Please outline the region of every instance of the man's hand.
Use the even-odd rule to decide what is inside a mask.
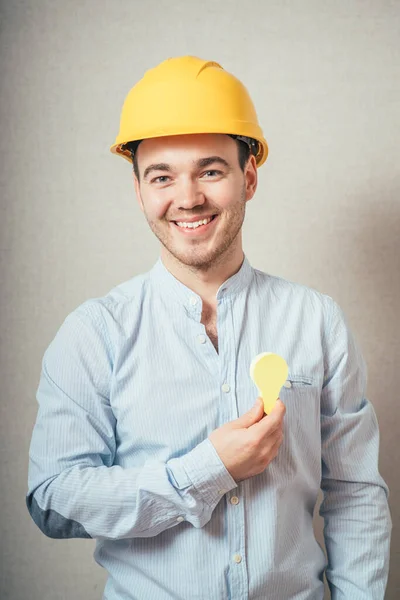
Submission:
[[[249,478],[262,472],[276,456],[283,439],[283,419],[286,411],[285,404],[278,398],[273,409],[269,415],[264,415],[264,406],[261,398],[259,397],[252,409],[239,418],[227,423],[216,429],[208,436],[225,466],[236,482]]]

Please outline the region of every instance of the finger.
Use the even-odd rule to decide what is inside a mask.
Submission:
[[[273,433],[273,434],[269,439],[271,445],[270,448],[269,452],[272,453],[277,450],[282,443],[284,438],[283,430],[281,429],[280,429]]]
[[[279,397],[278,397],[276,401],[270,414],[272,417],[272,414],[277,414],[282,415],[284,416],[286,412],[286,407]]]
[[[235,420],[230,422],[232,427],[239,428],[247,428],[256,422],[261,418],[263,418],[264,413],[263,406],[262,398],[257,397],[256,401],[252,408],[244,414]]]
[[[283,441],[283,433],[280,433],[277,438],[274,442],[270,450],[270,455],[276,456],[277,453]]]
[[[269,415],[265,415],[262,419],[250,427],[249,429],[259,433],[262,435],[267,435],[271,434],[282,426],[284,417],[286,412],[286,408],[282,401],[278,399],[275,404],[273,409]]]

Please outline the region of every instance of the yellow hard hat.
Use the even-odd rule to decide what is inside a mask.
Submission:
[[[125,144],[146,139],[175,135],[204,133],[217,133],[228,134],[247,142],[256,158],[258,168],[264,163],[268,154],[268,147],[259,124],[254,106],[246,88],[236,77],[226,71],[216,62],[208,61],[192,56],[182,56],[168,59],[146,72],[142,79],[129,91],[122,108],[119,133],[114,144],[110,149],[114,154],[119,154],[131,162],[131,153]]]

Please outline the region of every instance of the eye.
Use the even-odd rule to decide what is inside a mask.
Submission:
[[[159,176],[151,180],[151,183],[166,183],[166,182],[169,178],[170,177],[163,175],[165,176]]]
[[[202,176],[204,175],[208,175],[212,177],[214,176],[218,176],[223,174],[222,171],[216,170],[208,170],[203,173]]]

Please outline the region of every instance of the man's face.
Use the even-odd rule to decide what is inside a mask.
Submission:
[[[256,163],[254,157],[250,158],[243,172],[239,165],[237,144],[230,136],[219,134],[193,134],[150,139],[142,141],[137,152],[140,182],[135,178],[135,187],[140,205],[153,232],[163,245],[166,252],[185,265],[197,269],[206,270],[224,260],[241,247],[241,229],[245,214],[245,204],[254,194],[257,183]]]

